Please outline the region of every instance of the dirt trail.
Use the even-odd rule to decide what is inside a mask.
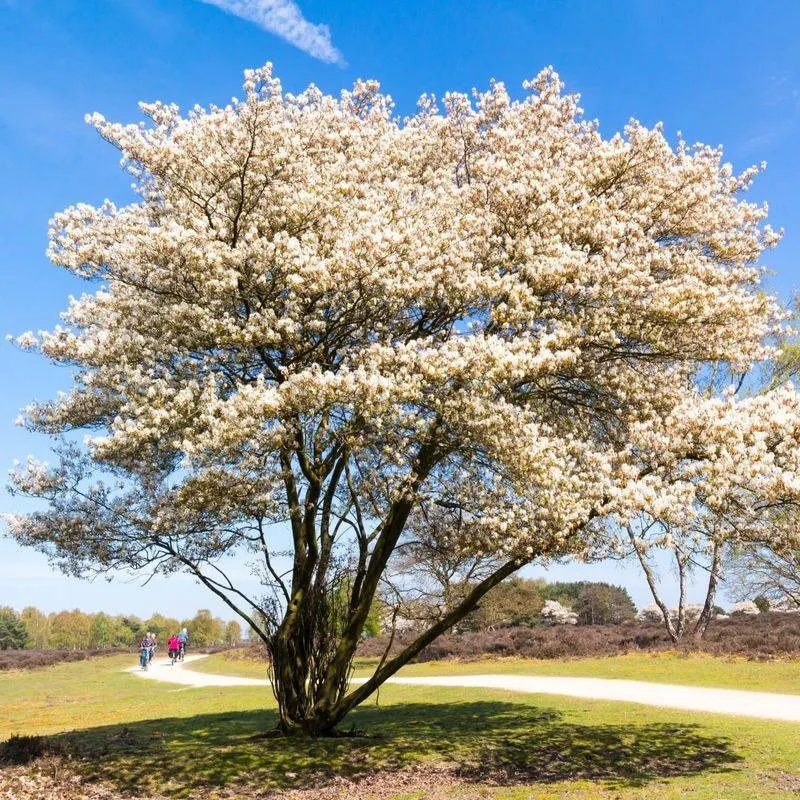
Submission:
[[[197,687],[220,686],[260,686],[265,687],[270,685],[268,680],[197,672],[183,668],[187,665],[208,657],[203,654],[186,655],[183,662],[178,661],[173,665],[169,658],[155,658],[147,671],[143,671],[138,665],[127,670],[143,679],[155,680]]]
[[[495,689],[528,693],[558,695],[600,700],[630,702],[668,708],[800,722],[800,695],[792,695],[667,684],[615,679],[484,674],[478,675],[427,677],[399,677],[388,679],[391,684]],[[135,666],[128,671],[142,678],[198,687],[221,686],[269,686],[268,680],[197,672],[183,667],[208,656],[188,654],[184,662],[171,665],[168,659],[155,659],[147,672]],[[364,682],[355,678],[354,683]]]

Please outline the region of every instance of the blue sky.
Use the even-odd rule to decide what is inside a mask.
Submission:
[[[800,284],[800,222],[796,195],[800,180],[800,49],[797,45],[800,3],[774,0],[767,10],[751,2],[550,0],[365,2],[361,0],[129,0],[0,0],[0,321],[3,334],[52,327],[69,294],[84,291],[82,284],[50,265],[44,256],[50,214],[76,201],[128,200],[130,180],[119,170],[117,154],[82,122],[85,112],[99,111],[112,120],[138,120],[137,101],[158,99],[183,105],[223,103],[240,90],[242,69],[272,61],[287,90],[295,91],[312,82],[333,93],[362,77],[379,79],[402,113],[412,112],[419,94],[484,87],[492,77],[505,81],[513,93],[545,65],[554,64],[570,90],[581,92],[587,116],[599,119],[604,133],[611,134],[633,116],[649,125],[662,120],[669,135],[681,130],[686,140],[722,144],[737,169],[766,160],[769,167],[753,188],[752,197],[770,202],[772,225],[786,229],[785,241],[768,258],[772,289],[787,298]],[[181,616],[201,607],[223,610],[187,578],[153,583],[143,590],[137,582],[89,583],[68,580],[50,571],[42,558],[0,539],[0,604],[69,607],[146,614],[155,609]],[[34,398],[45,398],[68,385],[69,374],[5,343],[0,348],[0,470],[29,453],[44,455],[47,443],[12,426],[19,409]],[[557,568],[549,578],[582,576],[625,584],[640,605],[649,601],[640,571],[630,564]],[[0,493],[0,510],[14,510],[20,503]]]

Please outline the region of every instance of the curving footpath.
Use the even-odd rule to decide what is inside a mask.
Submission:
[[[559,695],[597,700],[627,702],[699,712],[709,712],[796,722],[800,722],[800,695],[792,695],[667,684],[614,679],[510,675],[495,674],[430,677],[391,677],[386,683],[408,685],[495,689],[516,692]],[[204,655],[188,655],[184,662],[171,665],[168,659],[156,659],[146,673],[135,666],[128,671],[142,678],[196,687],[227,686],[269,686],[269,680],[195,672],[184,669],[184,665],[208,657]],[[352,683],[363,683],[365,679],[354,679]]]
[[[223,686],[260,686],[265,687],[270,685],[269,680],[197,672],[184,669],[184,666],[196,661],[204,659],[209,656],[202,654],[186,655],[183,662],[176,662],[173,666],[168,658],[155,658],[147,671],[143,671],[137,666],[126,670],[141,678],[161,681],[196,687]]]

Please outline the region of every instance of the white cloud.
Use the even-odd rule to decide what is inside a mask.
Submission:
[[[292,0],[199,0],[253,23],[274,34],[312,56],[325,62],[344,65],[344,59],[332,42],[329,27],[323,24],[314,24],[305,19],[297,3]]]

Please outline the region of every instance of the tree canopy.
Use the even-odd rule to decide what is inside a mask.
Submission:
[[[27,646],[29,639],[27,629],[24,623],[12,608],[4,607],[0,607],[0,650],[17,649],[21,649]]]

